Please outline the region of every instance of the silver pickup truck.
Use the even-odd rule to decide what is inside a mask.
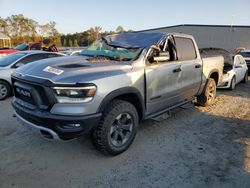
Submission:
[[[116,155],[126,150],[130,145],[135,137],[138,125],[141,120],[156,117],[174,108],[185,105],[196,98],[198,103],[204,106],[212,104],[216,96],[216,87],[221,81],[224,60],[221,56],[202,59],[193,37],[189,35],[179,34],[153,33],[134,33],[110,35],[99,39],[82,52],[80,56],[62,57],[43,60],[22,67],[12,75],[14,97],[12,103],[17,119],[26,125],[39,129],[42,135],[49,139],[59,139],[66,140],[78,137],[88,132],[92,134],[94,143],[98,149],[108,154]]]

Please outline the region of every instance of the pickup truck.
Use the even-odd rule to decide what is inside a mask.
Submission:
[[[9,48],[11,49],[0,49],[0,59],[3,56],[11,54],[16,52],[28,50],[42,50],[43,43],[41,42],[32,42],[28,43],[24,43],[20,44],[14,48],[13,49]]]
[[[213,103],[216,96],[216,87],[221,81],[224,61],[223,57],[210,57],[202,59],[193,36],[182,34],[176,34],[135,32],[105,36],[96,41],[86,49],[82,51],[81,56],[60,57],[52,59],[41,60],[33,64],[23,66],[16,72],[12,74],[12,81],[14,88],[14,96],[12,102],[15,111],[15,115],[22,124],[39,129],[44,138],[66,140],[75,138],[87,133],[91,133],[95,147],[106,154],[116,155],[125,151],[133,141],[140,121],[156,117],[175,108],[186,105],[196,98],[199,104],[205,106]]]

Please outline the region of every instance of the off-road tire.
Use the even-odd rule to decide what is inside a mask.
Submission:
[[[120,100],[113,100],[104,111],[101,119],[97,127],[93,130],[92,139],[94,144],[98,150],[106,154],[111,155],[117,155],[125,151],[130,146],[134,139],[137,131],[137,129],[139,122],[138,113],[135,107],[130,103],[126,101]],[[113,125],[114,128],[114,124],[117,120],[116,118],[121,114],[129,114],[130,119],[129,119],[132,123],[133,125],[131,129],[131,133],[124,144],[120,146],[115,146],[112,142],[111,130]]]
[[[210,78],[207,81],[207,82],[203,91],[198,97],[197,95],[197,101],[199,105],[203,106],[207,106],[211,105],[215,102],[216,94],[216,83],[214,79]]]
[[[0,100],[3,100],[7,98],[11,95],[11,88],[9,84],[7,82],[3,81],[0,80]]]

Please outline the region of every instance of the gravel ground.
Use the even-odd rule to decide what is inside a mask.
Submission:
[[[38,187],[98,187],[168,187],[203,188],[208,187],[233,188],[237,187],[250,188],[250,82],[246,84],[241,84],[237,86],[235,91],[219,90],[216,104],[208,108],[196,107],[176,111],[172,117],[160,122],[148,121],[141,123],[136,139],[127,152],[115,157],[104,156],[93,147],[88,136],[68,142],[53,142],[42,139],[36,131],[19,125],[12,115],[12,109],[10,105],[10,100],[0,102],[0,188],[16,187],[21,188]]]

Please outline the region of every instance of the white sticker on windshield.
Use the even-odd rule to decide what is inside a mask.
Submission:
[[[44,69],[43,70],[43,71],[55,74],[58,75],[60,75],[65,71],[63,70],[58,69],[48,66]]]

